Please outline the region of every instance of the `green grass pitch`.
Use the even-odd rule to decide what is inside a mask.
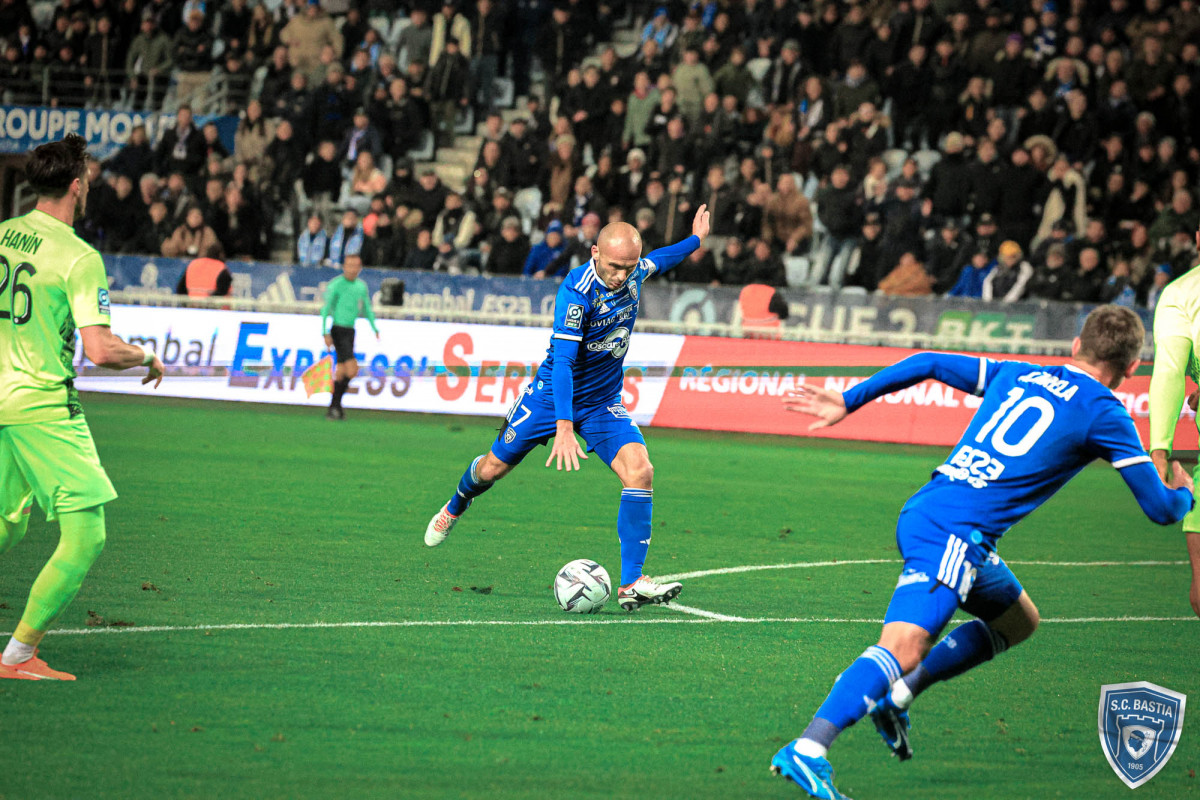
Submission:
[[[319,410],[92,395],[84,401],[102,459],[122,497],[108,506],[109,545],[43,650],[50,664],[79,674],[76,684],[5,682],[0,687],[0,725],[5,735],[0,798],[190,797],[597,798],[627,795],[673,798],[786,798],[799,793],[766,770],[773,752],[802,730],[839,671],[876,639],[881,618],[898,570],[894,562],[708,575],[687,580],[681,603],[725,616],[851,620],[719,622],[657,606],[628,617],[613,602],[594,618],[560,613],[548,588],[557,569],[572,558],[591,557],[618,573],[617,481],[594,456],[579,475],[544,469],[545,449],[477,503],[442,548],[423,547],[423,526],[449,494],[467,461],[490,445],[497,421],[351,411],[345,424],[328,423]],[[1191,622],[1046,622],[1032,640],[969,675],[930,690],[913,709],[915,760],[891,760],[868,722],[847,731],[832,753],[841,789],[856,798],[1128,798],[1101,753],[1096,724],[1100,685],[1147,679],[1200,700],[1200,626]],[[657,499],[648,571],[656,576],[747,565],[894,558],[895,514],[946,451],[649,429]],[[1004,540],[1002,552],[1009,561],[1186,560],[1182,535],[1147,522],[1112,468],[1094,465]],[[1047,620],[1124,616],[1189,617],[1187,566],[1014,566]],[[55,546],[57,531],[36,514],[25,541],[0,560],[0,632],[16,625],[30,583]],[[1175,757],[1136,797],[1198,797],[1200,711],[1190,710]],[[264,627],[176,630],[185,626],[439,621],[567,624],[341,627]],[[133,632],[114,623],[169,628]]]

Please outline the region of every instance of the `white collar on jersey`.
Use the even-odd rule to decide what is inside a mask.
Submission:
[[[1115,392],[1114,390],[1104,384],[1097,378],[1093,375],[1080,367],[1070,364],[1064,364],[1063,366],[1067,369],[1085,376],[1098,383],[1099,383],[1111,392]]]

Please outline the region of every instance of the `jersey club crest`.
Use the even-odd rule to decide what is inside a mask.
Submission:
[[[1100,742],[1107,760],[1119,777],[1131,788],[1136,788],[1148,781],[1166,764],[1174,752],[1181,734],[1186,701],[1186,695],[1143,681],[1102,686],[1098,718]]]

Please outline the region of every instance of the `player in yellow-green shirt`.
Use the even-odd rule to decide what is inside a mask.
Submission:
[[[1200,265],[1166,285],[1157,302],[1153,327],[1155,349],[1150,392],[1150,447],[1152,459],[1165,483],[1176,428],[1186,393],[1186,376],[1200,384],[1200,295]],[[1192,571],[1190,602],[1195,613],[1200,616],[1200,509],[1194,509],[1182,520]],[[1196,467],[1194,476],[1200,477],[1200,467]],[[1195,238],[1200,248],[1200,231]],[[1194,396],[1191,403],[1193,411],[1196,405]]]
[[[86,142],[75,134],[35,149],[28,158],[25,176],[38,195],[37,207],[26,215],[0,222],[0,555],[16,544],[25,535],[34,499],[50,519],[59,521],[62,534],[57,549],[35,580],[19,624],[0,657],[0,678],[32,680],[75,680],[73,675],[51,669],[37,654],[42,637],[75,596],[106,540],[103,505],[117,496],[100,462],[75,389],[73,364],[78,328],[87,357],[97,365],[113,369],[149,366],[144,383],[161,381],[163,366],[152,351],[123,342],[111,332],[108,284],[101,255],[75,235],[71,225],[85,210],[88,193]]]
[[[345,419],[342,400],[351,380],[358,374],[358,365],[354,351],[355,323],[360,315],[367,319],[378,341],[380,337],[377,324],[373,313],[369,288],[359,277],[362,267],[361,257],[357,255],[346,255],[343,267],[343,275],[333,279],[325,286],[325,299],[321,312],[322,329],[326,346],[334,348],[337,363],[331,402],[326,417],[333,420]],[[328,324],[332,316],[332,325]]]

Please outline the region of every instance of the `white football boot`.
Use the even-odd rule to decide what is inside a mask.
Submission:
[[[443,506],[428,523],[424,538],[425,544],[430,547],[436,547],[446,540],[460,517],[449,514],[447,506]]]
[[[620,588],[618,592],[618,600],[622,609],[631,612],[644,605],[649,604],[667,603],[678,595],[682,589],[682,585],[677,582],[658,584],[645,576],[641,576],[638,580],[626,587]]]

